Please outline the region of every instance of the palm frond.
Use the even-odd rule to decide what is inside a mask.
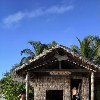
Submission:
[[[35,54],[31,51],[33,50],[27,49],[25,49],[21,51],[21,55],[26,54],[32,56]]]

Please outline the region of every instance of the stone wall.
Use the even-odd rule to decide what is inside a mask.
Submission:
[[[82,100],[89,100],[89,78],[83,77],[82,82]]]
[[[34,79],[33,79],[31,84],[34,88],[34,100],[46,100],[46,90],[63,90],[63,100],[71,100],[71,89],[70,91],[71,87],[71,81],[70,83],[71,79],[74,79],[82,79],[82,100],[89,100],[89,79],[85,77],[83,77],[75,76],[70,78],[69,76],[52,76],[54,77],[50,76],[43,76],[41,77],[34,77]]]
[[[63,90],[63,100],[71,100],[71,95],[70,92],[71,94],[70,89],[70,78],[69,77],[65,77],[64,75],[64,77],[60,76],[61,77],[57,76],[53,76],[53,77],[48,76],[50,77],[45,76],[47,77],[39,77],[34,79],[32,84],[34,87],[34,100],[46,100],[46,90]]]

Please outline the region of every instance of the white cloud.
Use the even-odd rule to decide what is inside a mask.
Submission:
[[[24,18],[25,17],[25,13],[19,12],[16,13],[12,15],[9,15],[9,16],[3,19],[3,24],[9,27],[9,26],[13,25],[13,24],[18,22]]]
[[[60,14],[68,11],[73,9],[73,6],[54,6],[46,10],[47,13],[55,13]]]
[[[30,12],[26,11],[28,12],[21,12],[21,11],[14,14],[10,15],[3,19],[3,24],[8,27],[13,25],[19,22],[25,18],[33,18],[39,16],[41,16],[47,14],[62,14],[69,11],[73,9],[73,6],[71,5],[69,6],[53,6],[49,8],[41,8],[34,10]]]

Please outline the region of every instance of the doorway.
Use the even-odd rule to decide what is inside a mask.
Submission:
[[[47,90],[46,93],[46,100],[63,100],[63,90]]]
[[[82,96],[81,98],[82,86],[82,79],[71,79],[71,100],[81,100]]]

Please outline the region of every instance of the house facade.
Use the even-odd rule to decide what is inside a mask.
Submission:
[[[79,100],[100,100],[99,93],[99,88],[96,87],[100,87],[100,70],[99,66],[96,65],[81,57],[80,55],[73,52],[70,49],[63,46],[61,46],[57,45],[57,46],[50,48],[52,49],[46,50],[41,54],[37,56],[32,60],[31,59],[28,63],[21,66],[15,69],[14,74],[14,79],[20,81],[26,82],[26,100],[28,100],[28,87],[30,84],[33,88],[34,92],[34,100],[73,100],[74,96],[76,95],[78,99]]]

